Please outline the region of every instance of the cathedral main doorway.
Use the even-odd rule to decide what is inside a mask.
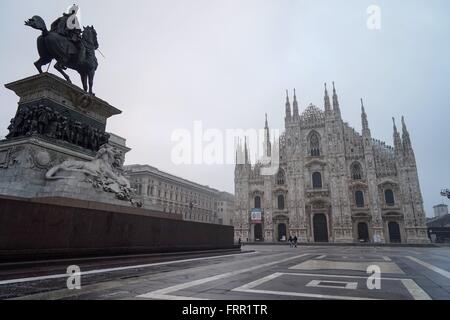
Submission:
[[[363,222],[362,222],[358,224],[358,241],[363,242],[369,242],[370,240],[369,233],[369,229],[367,223]]]
[[[278,225],[278,241],[282,242],[287,240],[287,228],[285,223],[281,223],[279,224]]]
[[[254,240],[257,241],[263,241],[263,231],[262,224],[255,224],[254,227]]]
[[[325,215],[323,214],[315,214],[313,220],[314,241],[317,242],[329,242],[327,219]]]
[[[401,238],[400,227],[398,223],[393,221],[390,221],[388,225],[390,241],[392,243],[401,243]]]

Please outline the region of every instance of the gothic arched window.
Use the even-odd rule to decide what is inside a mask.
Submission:
[[[323,185],[322,182],[322,176],[320,172],[314,172],[312,176],[313,186],[314,189],[321,189]]]
[[[284,185],[285,183],[285,175],[283,170],[281,170],[278,172],[277,179],[277,184],[280,185]]]
[[[357,162],[353,164],[351,168],[351,175],[353,180],[361,180],[363,178],[363,174],[361,165]]]
[[[257,209],[261,209],[261,198],[260,196],[256,196],[254,200],[254,204],[255,204],[254,208]]]
[[[364,207],[365,205],[364,197],[364,193],[361,191],[356,191],[355,194],[355,198],[356,206],[360,208]]]
[[[285,197],[283,195],[279,195],[278,198],[278,209],[280,210],[284,210],[285,208]]]
[[[385,200],[387,205],[390,206],[394,206],[395,204],[395,200],[393,191],[391,189],[387,189],[386,191],[385,189]]]
[[[315,132],[313,132],[310,137],[310,153],[312,157],[319,157],[320,155],[320,139],[319,135]]]

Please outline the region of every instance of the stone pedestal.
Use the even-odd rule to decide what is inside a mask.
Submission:
[[[94,96],[86,94],[83,90],[51,74],[45,73],[11,83],[5,87],[15,92],[19,97],[18,110],[15,117],[11,122],[10,132],[6,140],[0,141],[0,195],[23,197],[23,198],[60,197],[102,202],[121,205],[132,205],[126,201],[119,200],[114,193],[104,191],[104,188],[95,187],[87,175],[81,174],[65,179],[59,179],[51,180],[46,178],[46,174],[50,169],[67,161],[75,163],[89,162],[93,160],[102,145],[108,144],[120,151],[123,165],[125,155],[130,149],[126,147],[124,139],[114,135],[110,135],[105,132],[108,117],[122,113],[106,102]]]
[[[19,97],[19,107],[37,105],[41,104],[55,109],[62,114],[72,120],[81,122],[83,124],[91,125],[105,133],[108,118],[112,116],[121,114],[120,110],[112,106],[105,101],[87,93],[80,88],[50,73],[44,73],[13,82],[5,85],[6,88],[15,92]]]
[[[43,137],[36,136],[20,138],[0,142],[0,195],[16,196],[30,198],[38,197],[49,192],[48,182],[45,178],[46,173],[50,168],[67,160],[89,161],[92,160],[95,154],[78,148],[69,144],[65,145],[57,144],[50,140]]]

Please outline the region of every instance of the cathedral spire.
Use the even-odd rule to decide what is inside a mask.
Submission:
[[[402,115],[402,133],[403,147],[405,151],[412,151],[412,145],[409,132],[408,131],[405,120],[405,119]]]
[[[330,99],[327,88],[327,84],[325,82],[325,86],[324,101],[325,111],[327,112],[331,112],[331,104]]]
[[[264,156],[266,157],[270,157],[272,148],[270,138],[270,131],[268,123],[268,117],[266,113],[265,133],[264,142]]]
[[[296,89],[294,89],[294,93],[293,110],[293,114],[294,118],[298,118],[299,116],[299,109],[297,99],[296,93]]]
[[[340,107],[339,102],[339,101],[335,86],[335,82],[333,80],[333,109],[335,113],[339,116],[341,115]]]
[[[362,130],[363,134],[367,134],[367,132],[370,136],[370,131],[369,127],[368,118],[365,109],[363,100],[361,97],[361,103],[362,121]]]
[[[289,93],[287,89],[286,91],[286,120],[290,121],[292,117],[290,101],[289,100]]]
[[[393,119],[394,131],[394,145],[397,153],[398,152],[399,152],[404,149],[403,148],[401,138],[396,125],[395,118],[391,118]]]

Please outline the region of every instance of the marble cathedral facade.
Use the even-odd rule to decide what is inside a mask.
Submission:
[[[236,239],[271,242],[283,241],[291,235],[297,237],[301,243],[325,242],[340,243],[368,242],[385,243],[428,243],[426,219],[418,176],[415,156],[406,124],[402,117],[402,134],[398,130],[394,120],[394,147],[372,138],[367,115],[362,100],[362,133],[357,132],[342,120],[338,96],[333,82],[333,92],[331,98],[325,85],[324,111],[311,104],[300,114],[297,98],[294,91],[292,106],[288,94],[286,103],[285,130],[279,141],[279,157],[280,163],[278,172],[272,175],[260,174],[266,164],[259,163],[251,165],[248,144],[238,147],[238,154],[242,154],[244,159],[236,164],[235,179],[236,211],[234,221]],[[266,119],[266,131],[265,152],[268,157],[272,149],[269,135],[269,127]],[[252,221],[251,213],[256,208],[262,212],[262,221]]]

